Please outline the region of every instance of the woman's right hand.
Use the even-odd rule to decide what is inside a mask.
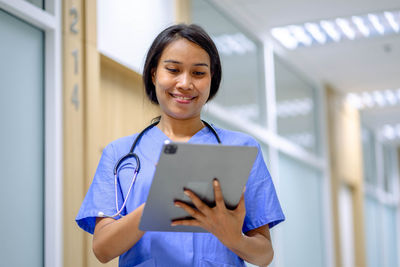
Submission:
[[[95,255],[100,262],[105,263],[119,256],[128,250],[138,242],[145,232],[139,230],[139,225],[145,203],[143,204],[127,215],[117,220],[112,218],[96,218],[96,224],[93,237],[93,251]]]

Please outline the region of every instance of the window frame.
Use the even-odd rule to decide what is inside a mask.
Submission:
[[[63,209],[62,200],[62,131],[63,124],[62,115],[62,96],[61,75],[62,71],[61,56],[61,0],[46,0],[44,4],[45,8],[44,10],[24,0],[0,0],[0,8],[22,20],[36,27],[44,32],[44,45],[45,49],[44,70],[45,112],[44,116],[45,122],[45,144],[44,151],[45,155],[44,194],[44,262],[45,266],[62,266],[62,213]]]
[[[263,54],[264,88],[261,88],[263,96],[262,100],[264,104],[260,109],[264,109],[267,115],[264,126],[250,121],[230,112],[219,105],[215,103],[208,103],[205,112],[210,116],[223,121],[230,125],[234,128],[251,135],[257,139],[268,148],[269,162],[268,166],[277,191],[279,196],[280,187],[279,184],[279,153],[281,152],[303,163],[321,171],[321,187],[323,198],[323,206],[324,208],[322,221],[323,225],[325,250],[325,266],[330,267],[335,266],[334,247],[333,222],[333,215],[330,207],[332,206],[329,163],[329,149],[327,136],[328,132],[326,118],[326,96],[322,84],[298,72],[301,77],[314,86],[315,98],[318,112],[315,117],[316,129],[317,149],[315,153],[310,152],[296,144],[277,134],[277,126],[274,59],[275,52],[281,59],[285,60],[285,55],[275,46],[273,41],[262,36],[258,36],[257,33],[252,31],[251,27],[245,27],[252,23],[245,20],[247,19],[239,16],[240,20],[229,12],[221,1],[215,0],[207,0],[208,3],[213,6],[222,14],[240,28],[244,32],[262,43]],[[274,261],[273,266],[284,266],[284,258],[282,246],[282,238],[279,232],[275,232],[274,249],[276,255]]]
[[[364,164],[376,164],[375,172],[376,176],[376,184],[372,184],[363,177],[364,181],[364,198],[369,197],[378,203],[378,212],[381,216],[378,217],[379,222],[382,223],[382,219],[385,207],[391,207],[396,209],[396,218],[398,223],[400,220],[400,186],[399,161],[400,157],[398,149],[389,152],[393,154],[390,160],[392,160],[392,168],[395,176],[393,176],[395,188],[393,192],[388,192],[385,190],[384,179],[384,146],[387,146],[384,139],[381,138],[378,130],[374,131],[366,127],[365,128],[371,132],[372,140],[374,146],[375,162],[365,162],[364,156],[363,158]],[[379,252],[385,265],[387,260],[386,251],[386,241],[381,228],[380,230],[380,241],[382,245],[382,248]],[[397,247],[398,251],[397,256],[397,262],[400,263],[400,241],[400,226],[397,222],[396,226],[397,236]]]

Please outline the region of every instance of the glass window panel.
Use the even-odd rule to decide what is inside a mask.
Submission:
[[[234,23],[235,22],[220,12],[211,4],[207,1],[201,0],[192,0],[192,22],[201,25],[208,32],[215,42],[219,51],[222,63],[222,82],[218,93],[216,97],[213,101],[232,112],[236,113],[245,118],[266,126],[265,97],[264,89],[263,52],[262,43],[253,38]]]
[[[2,128],[0,132],[0,157],[1,167],[0,184],[0,206],[2,213],[6,215],[7,219],[3,217],[0,230],[0,236],[1,266],[44,266],[43,258],[44,250],[44,159],[44,33],[30,25],[0,10],[0,72],[0,124]]]
[[[398,238],[397,229],[398,224],[396,216],[396,207],[384,206],[383,209],[383,227],[382,227],[384,238],[386,244],[384,245],[385,249],[386,266],[399,266],[398,258],[397,254],[398,250],[398,243],[397,236]]]
[[[373,197],[367,195],[365,198],[365,222],[367,265],[368,267],[383,266],[399,266],[398,257],[398,248],[399,244],[397,238],[398,235],[397,230],[398,221],[397,217],[396,206],[392,206],[381,204]]]
[[[375,146],[375,138],[372,132],[372,131],[367,128],[363,127],[361,132],[362,136],[363,161],[364,179],[367,183],[373,185],[377,185],[376,161]]]
[[[263,143],[260,143],[261,148],[263,153],[263,157],[269,171],[270,172],[271,172],[270,165],[271,165],[270,160],[269,153],[269,149],[267,145]]]
[[[395,148],[385,145],[383,147],[383,166],[384,164],[383,173],[383,189],[387,192],[389,193],[393,193],[395,188],[394,187],[395,184],[394,181],[396,175],[395,172],[396,172],[395,167]]]
[[[233,127],[228,123],[222,120],[214,118],[212,115],[205,112],[202,117],[202,119],[208,122],[213,124],[218,127],[229,130],[236,131],[240,131],[234,127]],[[264,160],[270,172],[269,165],[270,167],[269,160],[269,150],[268,146],[260,142],[259,141],[263,155]],[[246,262],[246,266],[250,267],[254,267],[256,266]]]
[[[42,9],[45,9],[45,5],[44,4],[45,0],[24,0],[28,2],[29,2],[34,5]]]
[[[354,262],[355,249],[354,248],[354,216],[352,191],[350,187],[344,184],[340,186],[338,194],[338,204],[340,216],[339,217],[339,226],[341,257],[341,267],[352,267],[355,265]]]
[[[381,225],[379,220],[380,216],[379,209],[379,204],[376,199],[367,195],[365,198],[365,210],[364,214],[365,218],[366,247],[367,265],[368,267],[372,267],[381,266],[382,261],[381,254],[382,250],[381,233],[380,234]]]
[[[205,111],[202,117],[205,120],[210,123],[212,123],[221,128],[234,131],[242,132],[242,131],[234,127],[228,123],[222,120],[216,118],[210,114],[206,112]],[[266,164],[268,168],[268,170],[270,165],[269,160],[269,149],[267,145],[257,140],[261,147],[263,153],[263,157]]]
[[[318,147],[319,143],[317,128],[317,120],[318,108],[316,98],[316,89],[299,74],[293,69],[288,66],[282,59],[275,55],[274,59],[275,65],[276,104],[277,106],[277,126],[278,134],[286,138],[303,147],[307,150],[314,153],[319,153]]]
[[[283,236],[283,255],[287,255],[283,260],[285,266],[290,267],[294,266],[299,267],[316,267],[325,266],[324,234],[323,227],[323,219],[322,178],[321,172],[306,165],[280,152],[279,157],[279,177],[280,199],[283,210],[287,219],[276,231],[282,231],[281,236]]]

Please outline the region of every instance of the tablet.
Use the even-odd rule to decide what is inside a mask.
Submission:
[[[184,193],[183,189],[186,188],[191,190],[210,206],[215,206],[213,184],[213,179],[217,177],[220,183],[226,206],[232,210],[236,207],[240,199],[244,187],[246,183],[258,152],[257,147],[243,146],[207,145],[201,144],[179,143],[170,143],[163,146],[143,212],[139,227],[140,230],[145,231],[184,232],[207,232],[203,229],[195,226],[171,226],[171,220],[191,217],[181,208],[174,206],[174,200],[181,200],[193,206],[189,198]]]

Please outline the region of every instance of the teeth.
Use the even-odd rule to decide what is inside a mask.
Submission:
[[[183,100],[190,100],[193,98],[189,97],[177,96],[174,96],[177,98]]]

